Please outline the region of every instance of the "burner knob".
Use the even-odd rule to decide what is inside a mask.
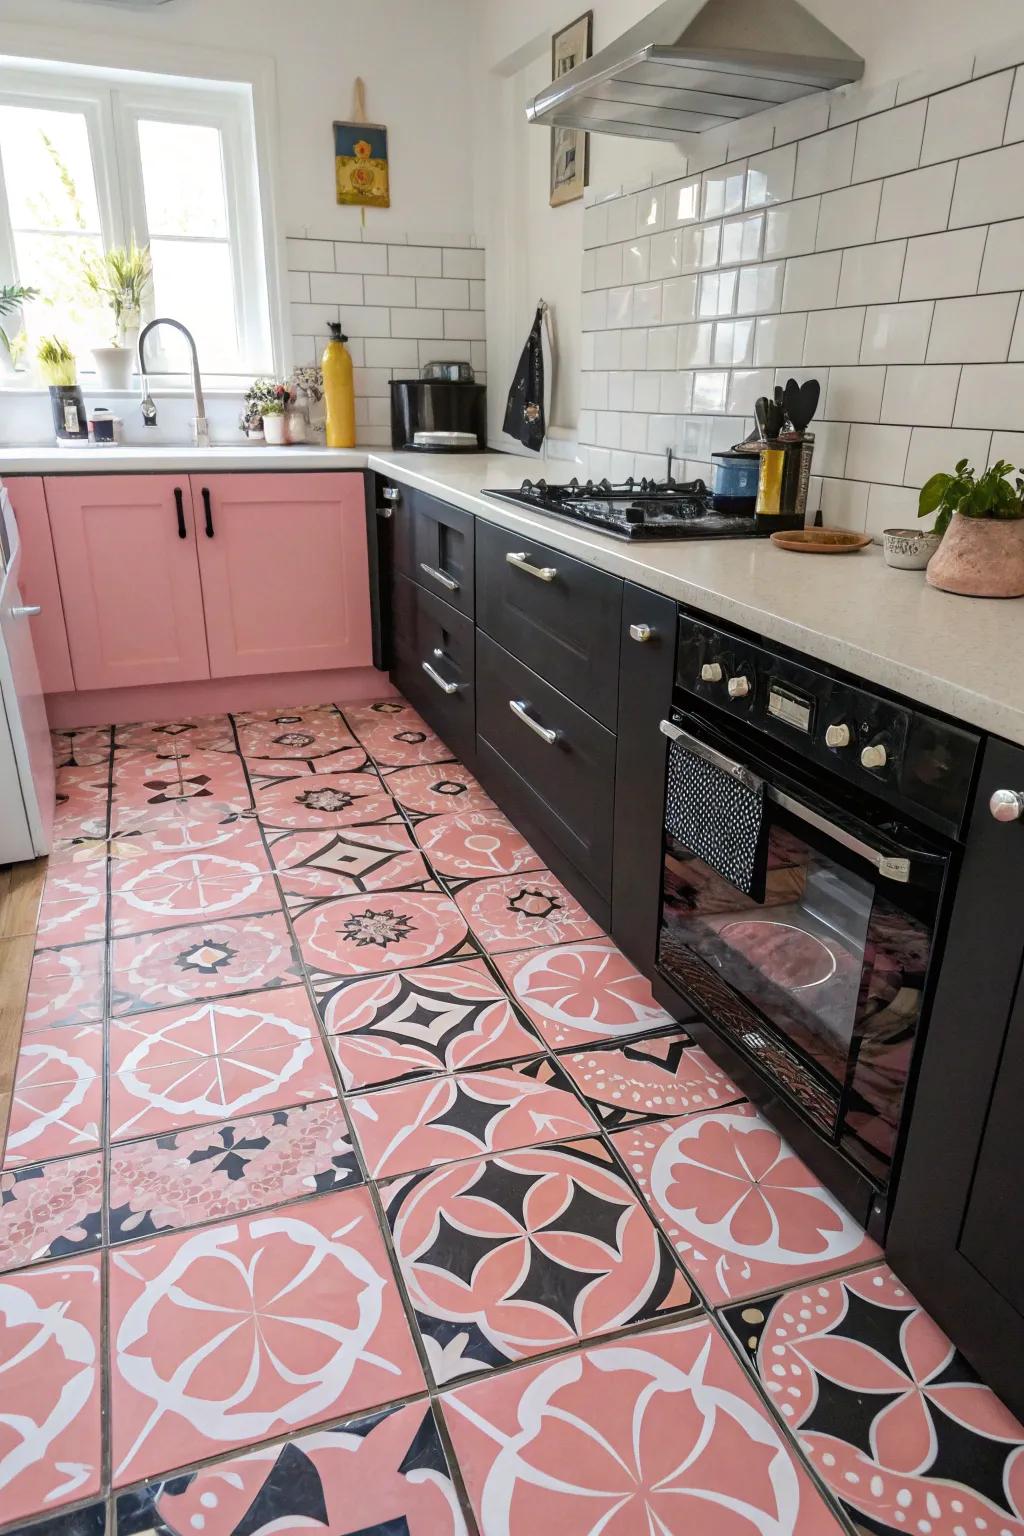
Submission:
[[[707,663],[701,666],[700,680],[707,683],[717,683],[722,680],[723,674],[721,665],[717,663]]]
[[[863,767],[868,770],[877,771],[885,767],[887,760],[887,754],[885,746],[881,744],[875,744],[864,747],[861,752],[860,760]]]
[[[745,676],[740,675],[729,679],[727,686],[727,690],[730,698],[738,699],[746,697],[750,692],[750,680]]]
[[[1024,818],[1024,793],[1005,789],[997,789],[990,798],[989,807],[991,814],[998,822],[1014,822]]]
[[[844,723],[837,723],[827,727],[825,735],[825,742],[828,747],[837,749],[844,748],[850,745],[852,738],[850,727]],[[882,749],[883,759],[884,763],[884,749]]]

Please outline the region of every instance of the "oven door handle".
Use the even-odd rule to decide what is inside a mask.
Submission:
[[[807,824],[824,833],[846,849],[870,863],[882,877],[903,884],[909,883],[914,872],[911,857],[883,853],[849,831],[779,789],[768,784],[765,792],[771,801]],[[750,788],[756,788],[762,782],[746,768],[667,720],[662,720],[659,727],[663,735],[676,742],[680,742],[696,755],[725,771]],[[931,864],[941,862],[941,857],[915,853],[915,859]]]

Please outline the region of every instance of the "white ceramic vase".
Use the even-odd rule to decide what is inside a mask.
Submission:
[[[130,389],[134,353],[128,346],[105,346],[91,349],[95,361],[98,387],[103,390],[126,391]]]
[[[263,416],[263,427],[265,439],[268,445],[282,446],[287,443],[287,424],[285,415],[281,413],[267,415]]]

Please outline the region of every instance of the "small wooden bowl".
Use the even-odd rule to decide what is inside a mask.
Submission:
[[[846,530],[822,527],[782,531],[771,534],[770,541],[779,547],[794,552],[828,554],[853,553],[873,543],[871,536]]]

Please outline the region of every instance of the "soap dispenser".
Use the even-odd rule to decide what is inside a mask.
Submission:
[[[353,365],[351,355],[344,344],[347,338],[343,333],[339,322],[328,322],[331,335],[322,357],[323,386],[326,416],[326,445],[331,448],[354,448],[356,439]]]

